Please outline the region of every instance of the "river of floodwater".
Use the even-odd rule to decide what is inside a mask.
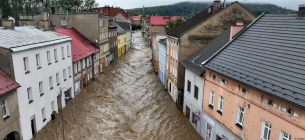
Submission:
[[[164,89],[158,78],[158,75],[153,72],[152,59],[151,55],[152,51],[145,41],[140,31],[132,34],[133,42],[132,48],[123,56],[114,61],[96,80],[92,82],[77,95],[63,110],[64,114],[65,140],[70,140],[203,140],[200,136],[188,121],[176,107],[173,101]],[[61,114],[59,113],[54,121],[50,121],[46,126],[37,133],[33,140],[62,140]],[[75,126],[73,122],[73,107],[75,107]]]

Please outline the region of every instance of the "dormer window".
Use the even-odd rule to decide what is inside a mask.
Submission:
[[[227,84],[226,80],[223,78],[222,77],[221,81],[223,84]]]
[[[213,74],[212,76],[213,80],[216,80],[217,76],[216,78],[216,75]]]
[[[273,106],[274,105],[274,101],[272,99],[268,99],[268,104],[269,106]]]
[[[286,112],[289,116],[293,116],[294,114],[294,110],[292,108],[288,108],[287,107]]]
[[[247,94],[248,92],[246,88],[241,88],[239,89],[243,92],[241,93]]]

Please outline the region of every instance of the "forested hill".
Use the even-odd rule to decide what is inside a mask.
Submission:
[[[148,15],[169,16],[185,16],[186,18],[190,17],[193,13],[196,14],[207,8],[213,4],[209,2],[181,2],[176,4],[150,7],[145,7],[145,14]],[[242,3],[242,4],[256,15],[260,15],[263,11],[264,12],[268,14],[284,14],[293,13],[296,11],[288,9],[272,4],[268,4],[250,3]],[[131,15],[137,15],[142,14],[142,9],[144,8],[136,8],[134,9],[127,9],[127,10],[130,14]]]

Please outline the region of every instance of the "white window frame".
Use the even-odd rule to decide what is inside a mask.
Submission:
[[[49,84],[50,88],[53,88],[53,80],[51,75],[49,78]]]
[[[272,126],[271,123],[270,123],[266,121],[262,121],[262,123],[261,136],[260,140],[269,140],[270,139],[271,127]],[[266,137],[263,136],[267,135],[266,136]]]
[[[52,112],[55,111],[54,101],[54,99],[51,103]]]
[[[41,66],[40,58],[40,54],[36,54],[36,64],[37,68],[40,68]]]
[[[74,63],[74,74],[77,74],[78,73],[77,68],[77,63]]]
[[[39,90],[40,94],[43,94],[43,82],[41,80],[39,83]]]
[[[24,57],[23,59],[24,63],[24,66],[25,72],[29,72],[30,71],[29,66],[29,64],[28,57]]]
[[[238,107],[237,115],[236,119],[236,123],[242,126],[243,126],[244,119],[245,115],[245,111],[244,108],[243,108],[239,106]],[[241,113],[242,115],[242,119],[239,117],[241,117]],[[241,119],[241,121],[239,120]]]
[[[73,76],[71,74],[71,67],[69,65],[68,69],[69,73],[69,77]]]
[[[63,79],[66,80],[66,71],[67,70],[63,69]]]
[[[60,84],[59,77],[59,73],[56,73],[56,82],[58,86]]]
[[[67,56],[70,57],[70,49],[68,48],[70,48],[68,44],[67,49]]]
[[[1,103],[2,112],[3,118],[9,117],[10,116],[8,104],[6,100],[2,100]],[[5,113],[4,111],[5,109]]]
[[[77,62],[78,68],[78,72],[81,72],[81,62],[79,61]]]
[[[209,105],[215,106],[214,105],[215,92],[211,90],[210,92]]]
[[[85,61],[87,60],[84,59],[82,60],[83,70],[85,70],[86,66],[86,62]]]
[[[33,101],[32,90],[30,86],[28,89],[27,87],[28,100],[29,101]]]
[[[46,107],[42,108],[42,120],[45,120],[46,118],[46,113],[45,108]]]
[[[64,47],[61,47],[62,55],[62,59],[64,59],[65,58],[64,53]]]
[[[224,100],[223,96],[219,95],[218,102],[218,111],[222,111],[221,112],[223,111]]]
[[[47,60],[50,65],[51,63],[51,56],[50,51],[47,51]]]
[[[57,49],[54,49],[54,56],[55,62],[58,62],[57,51]]]
[[[291,135],[290,135],[284,131],[281,130],[280,136],[279,140],[291,140]],[[285,136],[286,133],[287,136]]]

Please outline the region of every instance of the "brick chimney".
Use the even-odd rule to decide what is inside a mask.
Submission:
[[[303,5],[299,5],[299,7],[298,16],[303,17],[305,16],[305,4],[301,4]]]
[[[3,19],[3,27],[6,29],[10,29],[14,30],[15,25],[14,24],[14,20],[8,19]]]
[[[234,26],[231,26],[230,39],[231,41],[232,39],[238,32],[244,28],[243,23],[244,22],[236,22],[238,23]]]
[[[219,9],[220,9],[221,1],[219,0],[214,0],[213,8],[213,12]]]

